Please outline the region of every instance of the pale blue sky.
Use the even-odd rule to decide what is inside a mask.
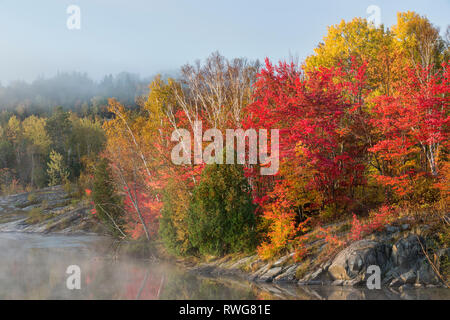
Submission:
[[[199,58],[203,59],[213,51],[218,50],[227,57],[237,57],[282,59],[294,55],[303,60],[321,40],[326,32],[326,26],[337,23],[342,19],[348,20],[356,16],[367,17],[366,9],[370,5],[378,5],[381,9],[381,22],[388,26],[395,23],[397,11],[413,10],[427,17],[444,31],[450,22],[450,0],[391,0],[387,1],[365,0],[274,0],[270,1],[262,0],[126,0],[0,0],[0,81],[4,84],[12,80],[34,80],[38,75],[51,76],[58,71],[76,71],[87,72],[96,79],[107,73],[126,71],[138,73],[143,76],[149,76],[157,72],[175,70],[181,65]],[[67,30],[66,23],[68,16],[65,9],[73,3],[81,8],[81,29],[74,31]]]

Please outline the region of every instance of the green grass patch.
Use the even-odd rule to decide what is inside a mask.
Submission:
[[[30,210],[27,215],[28,217],[26,221],[26,223],[31,224],[36,224],[41,222],[47,219],[48,217],[49,216],[45,215],[42,209],[43,208],[38,207]]]
[[[310,262],[310,260],[308,259],[304,261],[304,262],[300,264],[296,271],[296,279],[300,280],[301,279],[306,275],[309,270]]]

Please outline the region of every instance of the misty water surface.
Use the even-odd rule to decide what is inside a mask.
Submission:
[[[172,266],[166,263],[152,263],[142,260],[125,259],[115,260],[108,257],[109,239],[93,236],[75,236],[28,234],[23,233],[0,233],[0,299],[450,299],[450,289],[419,289],[400,292],[389,290],[373,290],[338,287],[305,287],[250,283],[236,279],[214,279],[197,276],[179,267]],[[66,286],[66,270],[69,265],[78,265],[81,269],[81,290],[69,290]]]

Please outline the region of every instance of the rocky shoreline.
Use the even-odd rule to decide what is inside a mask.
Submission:
[[[66,192],[62,186],[55,186],[42,189],[35,191],[0,197],[0,232],[50,233],[67,234],[96,234],[99,227],[89,217],[89,206],[86,202],[74,199]]]
[[[434,253],[433,258],[426,254],[428,241],[425,230],[430,227],[425,225],[420,228],[412,228],[408,223],[397,226],[387,225],[384,231],[376,233],[364,239],[352,243],[324,262],[307,266],[293,259],[293,253],[287,254],[274,261],[262,261],[256,254],[228,256],[189,266],[183,260],[179,261],[189,270],[198,274],[209,277],[235,277],[256,283],[319,286],[365,286],[369,274],[366,269],[373,264],[380,268],[382,286],[390,288],[423,288],[446,287],[445,279],[437,272],[440,259],[444,258],[450,262],[450,248],[441,248]],[[0,232],[26,232],[68,234],[101,234],[101,227],[90,218],[90,205],[84,201],[74,200],[60,185],[26,193],[0,197]],[[33,209],[39,209],[39,216],[36,222],[31,214]],[[315,243],[320,248],[324,243]]]
[[[294,262],[292,253],[284,256],[275,261],[262,261],[255,255],[248,256],[235,259],[228,257],[218,259],[191,267],[191,271],[205,276],[224,277],[239,277],[253,282],[276,283],[284,283],[313,286],[365,286],[370,273],[367,273],[367,268],[372,265],[378,266],[381,271],[381,285],[385,287],[404,289],[409,288],[423,288],[446,287],[442,278],[435,270],[436,266],[432,265],[426,254],[426,240],[415,230],[398,230],[388,225],[386,231],[373,236],[369,239],[360,240],[352,243],[332,258],[311,269],[301,272],[303,267],[301,263]],[[448,259],[450,254],[450,248],[442,248],[437,254],[438,259],[444,256]]]

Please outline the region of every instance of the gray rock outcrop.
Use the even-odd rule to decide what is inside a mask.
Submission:
[[[438,285],[440,281],[438,277],[424,255],[425,245],[425,241],[421,237],[412,234],[397,241],[393,246],[385,243],[371,240],[361,240],[353,243],[342,251],[335,257],[327,270],[317,269],[315,276],[321,275],[322,279],[325,275],[330,276],[333,280],[330,284],[337,285],[360,285],[364,284],[368,277],[367,268],[372,265],[380,267],[382,283],[387,286],[398,287],[405,285]],[[304,282],[303,278],[300,283]]]

